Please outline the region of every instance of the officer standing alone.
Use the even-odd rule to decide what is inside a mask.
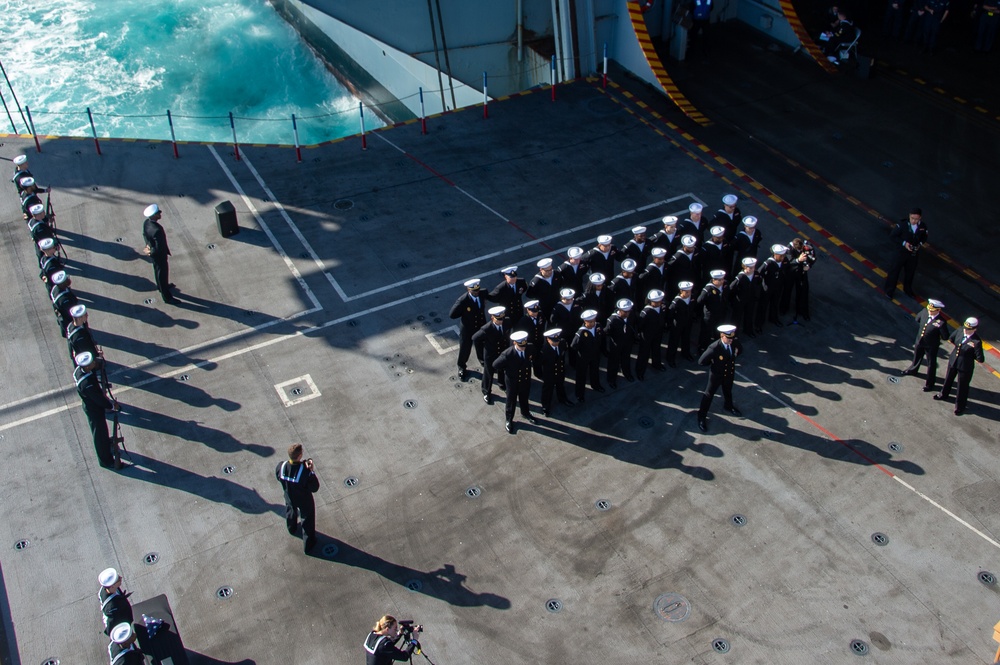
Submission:
[[[914,297],[913,282],[917,265],[919,251],[928,239],[928,230],[922,219],[922,208],[912,208],[907,219],[902,220],[894,226],[890,234],[890,238],[893,245],[893,258],[884,283],[883,289],[887,297],[893,299],[900,274],[903,273],[903,288],[906,295]]]
[[[733,402],[732,391],[735,375],[736,360],[742,352],[742,344],[735,338],[736,326],[730,325],[718,326],[719,338],[708,347],[699,359],[699,365],[710,366],[708,384],[702,398],[697,416],[699,429],[703,432],[707,432],[707,414],[715,393],[721,386],[724,398],[724,407],[728,412],[737,417],[742,415]]]
[[[170,290],[168,257],[171,255],[163,226],[159,223],[162,218],[162,213],[157,204],[151,204],[144,209],[145,219],[143,225],[143,237],[146,244],[143,253],[152,258],[156,286],[164,303],[171,304],[176,301]]]
[[[493,368],[505,376],[506,390],[505,415],[505,429],[510,435],[515,433],[513,422],[515,410],[519,404],[524,419],[533,424],[538,422],[530,412],[529,406],[532,371],[535,360],[536,347],[528,342],[529,334],[522,329],[510,334],[512,345],[503,351],[493,363]]]
[[[288,460],[280,463],[276,466],[275,475],[283,489],[286,509],[286,528],[291,535],[297,535],[300,514],[302,519],[301,525],[304,542],[304,550],[307,554],[315,547],[317,540],[315,533],[315,505],[313,495],[319,488],[319,480],[315,473],[312,459],[302,460],[303,446],[297,443],[288,447]]]

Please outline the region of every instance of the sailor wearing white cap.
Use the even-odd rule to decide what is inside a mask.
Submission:
[[[743,229],[737,234],[733,245],[734,257],[734,272],[739,270],[739,265],[743,258],[750,257],[757,258],[760,244],[763,240],[763,234],[757,227],[758,225],[757,218],[752,216],[745,216],[742,221]]]
[[[498,305],[488,309],[490,320],[481,328],[473,334],[472,340],[474,344],[482,344],[484,361],[481,384],[482,393],[485,401],[488,405],[493,405],[492,387],[494,375],[493,363],[509,345],[509,336],[513,325],[506,319],[504,306]],[[497,378],[501,390],[505,390],[505,378],[502,374]]]
[[[98,579],[100,585],[99,600],[101,607],[105,634],[110,636],[113,628],[121,624],[131,624],[133,617],[131,605],[128,599],[129,594],[122,588],[123,577],[113,568],[108,568],[100,572]]]
[[[527,282],[522,278],[518,278],[518,266],[508,266],[501,269],[503,279],[487,296],[487,300],[505,307],[505,316],[511,325],[515,324],[523,314],[523,297],[527,290]]]
[[[667,307],[666,317],[669,333],[666,351],[666,362],[671,368],[676,368],[676,356],[678,348],[684,360],[695,360],[690,351],[690,343],[694,312],[692,297],[693,283],[688,280],[677,284],[678,292]]]
[[[477,360],[482,364],[484,360],[483,355],[483,340],[473,343],[473,335],[486,324],[486,301],[482,292],[479,278],[473,278],[464,282],[465,292],[456,300],[451,309],[449,315],[450,319],[460,319],[459,331],[460,341],[457,363],[459,370],[459,381],[465,381],[467,377],[467,362],[471,354],[472,348],[475,347]]]
[[[570,346],[575,354],[574,364],[575,370],[575,394],[578,402],[584,403],[586,386],[588,378],[592,389],[601,393],[606,392],[600,382],[600,359],[604,341],[603,331],[597,326],[598,312],[593,309],[587,309],[581,315],[582,325],[576,332]]]
[[[778,327],[784,327],[779,316],[780,304],[792,276],[790,263],[787,259],[787,246],[776,244],[771,247],[772,256],[767,259],[757,271],[762,283],[763,294],[758,306],[755,324],[756,329],[762,329],[765,318]]]
[[[622,250],[623,256],[631,259],[635,261],[636,265],[634,272],[641,273],[645,268],[647,264],[653,244],[647,241],[647,228],[644,226],[637,226],[632,229],[633,238],[628,241],[624,246]]]
[[[712,225],[720,225],[724,227],[725,231],[725,243],[731,243],[734,239],[743,217],[742,213],[737,206],[738,202],[738,197],[734,194],[727,194],[722,197],[723,208],[717,211],[712,221]]]
[[[704,237],[704,233],[707,229],[707,221],[703,217],[703,204],[695,202],[688,205],[688,216],[679,224],[679,231],[682,235],[692,235],[696,240],[696,245],[700,247]]]
[[[645,294],[654,289],[662,290],[666,277],[666,265],[667,253],[665,249],[661,247],[652,247],[650,254],[650,258],[645,270],[637,277],[636,294],[635,300],[639,300],[639,294]]]
[[[741,326],[748,337],[755,337],[754,327],[755,323],[755,315],[759,300],[763,292],[760,279],[755,273],[757,261],[754,257],[745,257],[741,262],[742,270],[736,277],[730,285],[730,304],[731,310],[729,320],[736,324]]]
[[[957,378],[957,393],[954,414],[961,415],[965,412],[967,403],[969,388],[976,363],[984,364],[985,360],[982,341],[977,332],[979,321],[974,317],[970,317],[965,320],[962,328],[958,329],[951,335],[950,340],[954,347],[950,354],[945,378],[941,391],[932,397],[936,400],[943,400],[948,397],[952,385]]]
[[[58,252],[59,248],[58,242],[55,238],[49,237],[45,237],[38,241],[37,245],[37,249],[40,254],[39,259],[39,277],[42,282],[47,293],[51,291],[51,279],[54,274],[60,271],[64,271],[65,267],[61,257]]]
[[[663,302],[665,295],[663,291],[656,289],[648,292],[645,306],[638,315],[637,330],[638,347],[636,355],[635,375],[640,381],[644,380],[647,365],[651,364],[653,368],[661,372],[665,371],[662,361],[662,340],[666,320],[663,310]]]
[[[583,261],[587,266],[591,274],[599,272],[605,276],[606,281],[610,282],[615,275],[615,263],[622,258],[621,252],[613,244],[612,236],[608,235],[602,235],[597,238],[597,245],[585,254]]]
[[[171,304],[176,301],[170,290],[168,258],[171,254],[164,229],[160,222],[162,218],[162,212],[157,204],[152,204],[143,209],[144,218],[142,233],[146,245],[143,251],[144,254],[151,257],[153,265],[155,283],[164,303]]]
[[[667,257],[671,257],[679,248],[682,235],[678,231],[678,216],[669,215],[662,218],[663,229],[652,236],[651,240],[652,244],[657,247],[662,247],[667,252]]]
[[[698,257],[701,271],[701,283],[707,282],[709,278],[709,273],[715,270],[722,270],[727,272],[732,269],[731,251],[725,240],[725,229],[722,225],[711,226],[709,233],[711,238],[702,244]]]
[[[584,309],[576,300],[576,290],[564,287],[560,291],[560,300],[554,307],[549,322],[552,327],[559,328],[563,331],[562,338],[568,342],[580,324],[580,315]]]
[[[725,282],[725,270],[718,269],[710,272],[710,280],[703,288],[697,298],[697,302],[702,314],[699,336],[699,353],[702,353],[713,340],[718,327],[726,318],[728,311],[729,292]]]
[[[688,281],[695,282],[700,276],[700,261],[697,249],[697,239],[692,235],[688,234],[683,236],[681,240],[681,247],[667,262],[666,288],[672,291],[680,281]]]
[[[559,299],[558,294],[560,282],[555,274],[553,259],[545,258],[537,262],[538,271],[528,284],[526,296],[539,301],[539,309],[543,320],[547,320],[551,314],[552,308]],[[537,339],[536,344],[541,341]]]
[[[732,391],[735,375],[736,360],[742,352],[742,346],[739,340],[735,338],[736,326],[730,325],[718,326],[719,339],[709,345],[699,358],[699,364],[710,368],[707,387],[703,394],[697,416],[699,429],[703,432],[707,431],[707,415],[712,399],[718,388],[722,388],[725,410],[737,417],[742,415],[733,402]]]
[[[84,411],[91,429],[95,449],[100,465],[105,468],[113,468],[115,463],[110,435],[106,418],[107,412],[120,410],[119,404],[108,397],[108,388],[100,364],[100,358],[89,352],[84,352],[75,357],[76,366],[73,376],[78,393],[81,398]]]
[[[916,314],[917,332],[912,359],[910,365],[900,372],[900,376],[916,375],[925,357],[928,361],[928,370],[923,392],[931,392],[935,386],[938,356],[938,352],[942,341],[948,338],[948,333],[946,323],[942,313],[944,303],[935,299],[929,299],[925,308]]]
[[[39,189],[34,178],[30,176],[23,176],[16,182],[19,186],[19,194],[23,218],[26,220],[31,216],[29,211],[32,206],[42,204],[42,201],[38,195]]]
[[[113,626],[110,633],[111,641],[108,646],[108,652],[110,660],[110,665],[144,665],[147,661],[136,641],[137,637],[130,621]]]
[[[538,350],[543,342],[543,334],[547,324],[541,316],[540,303],[537,299],[533,299],[526,302],[524,307],[525,311],[520,321],[511,328],[515,331],[523,331],[528,333],[528,342],[534,349]]]
[[[567,260],[560,265],[556,272],[556,277],[560,288],[570,288],[578,293],[582,293],[583,287],[583,279],[586,272],[586,267],[581,263],[584,255],[584,250],[579,247],[571,247],[567,252]]]
[[[20,181],[23,178],[32,175],[28,168],[28,159],[26,155],[22,154],[15,157],[12,161],[15,168],[11,180],[15,185],[19,194],[22,191]]]
[[[66,338],[71,361],[84,352],[89,352],[95,356],[100,355],[89,328],[87,308],[82,304],[76,304],[68,309],[71,319],[66,328]]]
[[[631,354],[636,338],[636,324],[638,317],[633,311],[634,305],[632,300],[623,298],[616,301],[616,310],[608,319],[605,326],[605,331],[607,343],[608,359],[606,367],[608,384],[612,388],[617,388],[617,379],[619,372],[630,382],[634,381],[631,365]]]
[[[55,240],[58,248],[58,241],[55,230],[45,214],[45,206],[39,203],[33,205],[28,209],[30,217],[27,221],[28,230],[36,251],[36,257],[41,260],[42,252],[37,244],[44,238],[51,238]]]
[[[537,353],[536,373],[542,381],[542,393],[541,397],[542,413],[545,417],[550,415],[553,392],[560,403],[571,407],[575,403],[568,399],[565,388],[567,344],[562,338],[562,328],[551,328],[544,333],[545,341]]]
[[[637,262],[633,259],[629,258],[622,261],[621,266],[621,273],[612,280],[611,285],[611,290],[612,302],[625,298],[626,299],[633,300],[636,296],[637,279],[635,277],[635,273],[638,269]],[[610,316],[610,310],[606,313]]]
[[[603,321],[611,313],[615,297],[610,286],[606,282],[605,276],[599,272],[589,274],[587,286],[582,297],[577,300],[581,310],[595,309],[598,313],[598,321]],[[560,325],[564,330],[571,331],[564,325]]]
[[[530,412],[529,406],[532,371],[535,361],[536,347],[529,342],[529,333],[520,329],[511,333],[510,338],[512,345],[505,349],[493,363],[493,368],[501,375],[505,377],[506,391],[505,414],[505,429],[510,434],[514,434],[514,414],[519,404],[522,416],[531,424],[539,423]]]
[[[49,294],[52,303],[54,314],[62,336],[65,338],[67,334],[67,328],[72,319],[70,312],[71,308],[78,304],[78,299],[71,289],[71,280],[63,269],[52,274],[50,281],[52,285]]]

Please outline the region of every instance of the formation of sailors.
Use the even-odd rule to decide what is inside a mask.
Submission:
[[[465,281],[466,292],[452,306],[450,318],[460,319],[459,379],[468,379],[468,362],[473,350],[483,367],[481,385],[484,402],[493,404],[493,382],[507,393],[505,427],[511,434],[517,403],[528,422],[537,422],[527,406],[532,376],[542,381],[542,415],[550,415],[553,395],[565,406],[573,406],[564,384],[567,373],[573,373],[576,402],[585,402],[587,385],[596,392],[606,391],[600,376],[603,358],[605,383],[615,389],[621,376],[628,382],[645,380],[648,368],[662,372],[677,366],[678,358],[694,362],[693,348],[702,353],[719,338],[719,326],[737,326],[747,337],[755,337],[768,324],[783,327],[782,317],[792,312],[792,322],[809,321],[809,272],[817,259],[814,249],[801,237],[786,245],[774,244],[766,257],[757,257],[764,238],[755,217],[741,215],[735,194],[722,197],[722,206],[709,220],[701,203],[692,203],[684,220],[672,215],[661,218],[663,228],[651,234],[643,225],[631,229],[632,237],[619,247],[610,235],[599,236],[593,249],[569,248],[566,260],[557,266],[551,257],[536,262],[537,272],[529,281],[519,276],[517,265],[501,269],[502,280],[490,291],[483,289],[479,278]]]

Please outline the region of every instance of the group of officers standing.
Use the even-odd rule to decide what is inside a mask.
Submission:
[[[723,196],[721,208],[709,219],[701,203],[692,203],[684,220],[672,214],[662,218],[663,229],[650,234],[644,225],[632,229],[632,238],[618,248],[610,235],[600,235],[590,251],[573,246],[560,266],[548,257],[537,262],[537,273],[529,281],[519,277],[516,265],[501,269],[502,280],[488,292],[477,278],[465,282],[466,291],[452,306],[450,318],[460,320],[459,378],[465,381],[473,348],[483,367],[481,381],[484,402],[493,404],[493,382],[506,392],[505,429],[513,434],[516,407],[528,422],[537,423],[528,406],[533,375],[542,381],[542,415],[551,414],[553,397],[566,407],[574,404],[564,387],[568,367],[573,371],[575,401],[585,402],[587,383],[596,392],[605,392],[600,375],[604,357],[606,384],[615,389],[621,376],[628,382],[645,380],[648,367],[661,372],[677,366],[677,357],[694,362],[692,351],[697,326],[698,363],[712,366],[698,425],[705,431],[707,406],[717,387],[723,387],[727,409],[737,414],[730,393],[741,344],[734,338],[737,327],[752,338],[767,324],[783,327],[782,317],[792,310],[794,321],[809,320],[809,271],[817,259],[813,248],[799,237],[787,245],[775,244],[760,258],[763,235],[755,217],[741,215],[735,194]],[[714,353],[721,344],[724,356]],[[723,378],[713,387],[715,375]]]

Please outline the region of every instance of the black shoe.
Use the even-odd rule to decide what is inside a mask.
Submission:
[[[615,382],[609,382],[608,385],[611,389],[617,389],[617,383]]]
[[[809,322],[811,320],[809,315],[808,314],[804,314],[802,317],[805,321]]]
[[[652,367],[654,368],[654,369],[660,372],[666,372],[666,367],[662,365],[657,365]]]
[[[300,524],[296,523],[295,527],[293,529],[289,529],[288,531],[290,535],[297,536],[299,532]]]
[[[172,305],[178,303],[177,299],[172,296],[166,296],[168,297],[163,297],[162,299],[165,304],[170,304]]]
[[[585,396],[579,396],[577,399],[577,403],[581,404],[585,403]]]
[[[542,415],[545,417],[549,417],[550,415],[550,410],[546,408],[543,408],[542,411]]]
[[[574,403],[573,401],[568,399],[562,400],[560,400],[560,403],[568,407],[571,407],[575,405],[575,401]]]
[[[928,386],[924,386],[923,388],[922,386],[922,392],[930,392],[934,390],[933,387]]]
[[[890,292],[886,291],[885,294],[886,298],[890,300],[893,300],[894,296],[894,292]]]
[[[784,327],[784,324],[780,321],[774,321],[772,322],[775,326],[780,327]]]
[[[502,384],[498,384],[499,389],[504,392],[506,392],[507,388],[506,385]]]
[[[626,381],[630,382],[630,383],[635,381],[635,379],[634,377],[630,375],[626,375],[625,377]]]
[[[756,336],[757,335],[752,332],[747,332],[746,335],[750,338],[755,338]]]
[[[742,416],[742,414],[740,410],[735,407],[731,407],[726,409],[726,411],[733,415],[738,417]]]
[[[106,463],[102,461],[99,460],[99,465],[101,468],[110,469],[114,470],[115,466],[114,462],[110,463]]]
[[[641,382],[645,381],[645,375],[643,374],[637,374],[636,377],[637,380]]]
[[[316,547],[317,543],[317,538],[314,536],[310,536],[305,540],[304,547],[304,552],[308,553]]]
[[[690,353],[686,353],[682,355],[682,358],[689,361],[694,361],[695,359]]]
[[[467,370],[464,368],[460,368],[458,375],[459,380],[464,382],[467,376]]]
[[[522,414],[522,415],[525,419],[525,420],[531,424],[535,425],[539,424],[539,422],[537,418],[530,414]]]
[[[492,405],[494,404],[494,400],[492,394],[488,394],[483,396],[484,400],[487,405]]]
[[[916,298],[916,297],[915,293],[911,290],[904,290],[904,293],[908,296],[912,298]]]
[[[902,376],[914,375],[916,374],[916,370],[906,369],[907,370],[902,370],[899,375]]]
[[[505,427],[506,431],[510,434],[514,434],[515,433],[513,421],[507,421],[505,425]]]
[[[674,361],[667,361],[667,364],[672,368],[676,368],[676,362]],[[664,371],[662,367],[657,369]]]
[[[936,401],[940,401],[945,400],[945,396],[940,393],[936,393],[931,397]]]
[[[964,414],[964,410],[961,410],[958,409],[954,410],[954,415],[958,416],[962,416]]]
[[[606,389],[602,386],[599,386],[591,388],[595,391],[599,393],[605,393]]]
[[[703,432],[707,432],[707,424],[706,420],[702,419],[698,419],[698,425],[699,429]]]

